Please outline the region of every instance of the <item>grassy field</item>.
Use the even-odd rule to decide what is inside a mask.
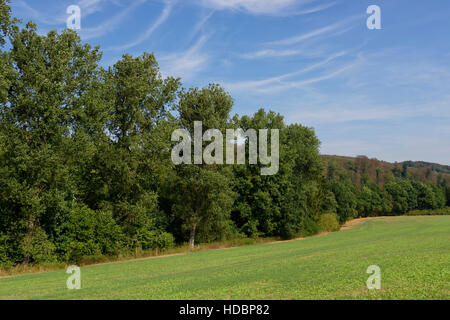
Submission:
[[[66,285],[67,275],[64,270],[38,274],[24,275],[0,279],[0,299],[450,299],[450,216],[414,217],[377,218],[356,224],[350,229],[297,241],[255,245],[231,249],[204,251],[182,255],[82,267],[81,272],[81,290],[67,290]],[[381,269],[381,290],[368,290],[366,286],[366,268],[371,265],[378,265]]]

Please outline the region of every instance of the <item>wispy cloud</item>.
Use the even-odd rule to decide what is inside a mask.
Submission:
[[[107,2],[109,0],[80,0],[78,4],[81,8],[84,16],[85,15],[89,15],[102,10],[103,4]]]
[[[256,59],[274,57],[283,57],[299,55],[310,55],[310,53],[304,50],[289,49],[281,50],[268,49],[259,50],[259,51],[243,54],[239,56],[244,59]]]
[[[164,76],[171,76],[180,77],[183,79],[190,79],[194,77],[194,75],[208,67],[209,57],[203,49],[204,45],[209,37],[203,35],[192,47],[185,51],[161,56],[159,59],[161,67],[161,71]]]
[[[282,45],[284,46],[297,44],[310,39],[337,31],[350,30],[349,24],[353,22],[357,19],[361,18],[361,16],[357,15],[341,21],[334,23],[318,29],[313,30],[309,32],[301,34],[291,37],[283,39],[270,42],[266,43],[269,45]]]
[[[79,33],[84,40],[100,37],[114,30],[122,23],[125,18],[129,16],[131,12],[148,0],[134,0],[132,4],[125,9],[120,13],[103,22],[103,23],[95,27],[89,28],[82,28]],[[90,9],[94,10],[92,6],[95,4],[98,5],[99,0],[89,0],[93,2]]]
[[[297,11],[299,12],[293,13],[296,15],[301,15],[314,13],[322,11],[335,6],[338,3],[336,2],[332,2],[328,3],[320,5],[313,7]]]
[[[119,51],[128,49],[136,46],[148,40],[155,30],[159,28],[169,17],[176,2],[175,0],[167,0],[163,9],[160,15],[154,23],[142,34],[135,40],[129,43],[122,45],[108,48],[107,50],[117,50]]]
[[[198,0],[200,1],[195,0],[195,3],[205,7],[212,8],[218,10],[227,10],[247,12],[248,13],[258,15],[294,15],[312,13],[327,9],[334,4],[321,5],[310,8],[300,9],[316,0]]]
[[[287,79],[303,74],[307,73],[322,67],[334,60],[345,55],[347,52],[338,52],[321,61],[310,65],[297,71],[261,80],[251,81],[245,81],[230,83],[224,83],[225,87],[233,91],[252,91],[260,93],[271,93],[293,88],[297,88],[305,85],[314,83],[333,78],[354,66],[354,63],[348,65],[342,68],[319,77],[314,77],[297,81],[284,81]]]
[[[202,17],[196,24],[191,31],[189,36],[187,40],[191,40],[197,33],[201,31],[206,24],[211,18],[213,15],[215,11],[213,10],[212,10],[207,14],[202,16]]]
[[[26,16],[30,20],[44,24],[49,25],[56,25],[64,23],[66,20],[66,16],[60,15],[48,15],[37,10],[32,7],[23,0],[16,0],[11,3],[11,7],[15,10],[19,11],[21,16]]]

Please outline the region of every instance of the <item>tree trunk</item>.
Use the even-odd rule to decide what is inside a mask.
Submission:
[[[195,236],[196,228],[197,224],[195,223],[194,223],[191,230],[190,234],[189,245],[192,248],[194,248],[195,242]]]

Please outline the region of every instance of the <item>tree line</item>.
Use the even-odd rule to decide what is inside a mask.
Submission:
[[[249,237],[280,237],[285,239],[336,229],[336,225],[354,217],[395,213],[401,214],[415,208],[441,208],[450,198],[447,186],[422,183],[406,178],[392,180],[382,188],[367,182],[360,187],[350,181],[324,175],[325,167],[319,153],[320,142],[313,129],[299,124],[287,124],[281,114],[262,109],[250,116],[231,115],[234,99],[221,87],[213,83],[203,88],[183,88],[180,78],[162,77],[154,54],[146,53],[136,57],[126,54],[112,66],[104,68],[99,65],[102,54],[99,48],[83,43],[74,31],[50,32],[44,36],[37,33],[36,25],[30,22],[21,28],[12,16],[7,0],[0,1],[0,266],[58,261],[77,262],[86,257],[115,256],[137,250],[164,249],[188,241],[192,247],[197,243]],[[280,129],[280,172],[272,176],[261,176],[261,164],[253,165],[174,165],[171,159],[171,133],[180,127],[193,133],[195,121],[203,121],[203,130],[232,128],[253,129]]]

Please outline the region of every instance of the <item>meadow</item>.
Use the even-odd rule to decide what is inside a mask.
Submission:
[[[236,248],[195,252],[186,254],[81,267],[81,290],[67,290],[66,283],[68,276],[64,270],[0,278],[0,299],[450,299],[450,216],[403,216],[368,219],[340,231],[293,241],[253,245]],[[381,267],[381,290],[368,290],[366,286],[367,275],[366,270],[371,264]]]

